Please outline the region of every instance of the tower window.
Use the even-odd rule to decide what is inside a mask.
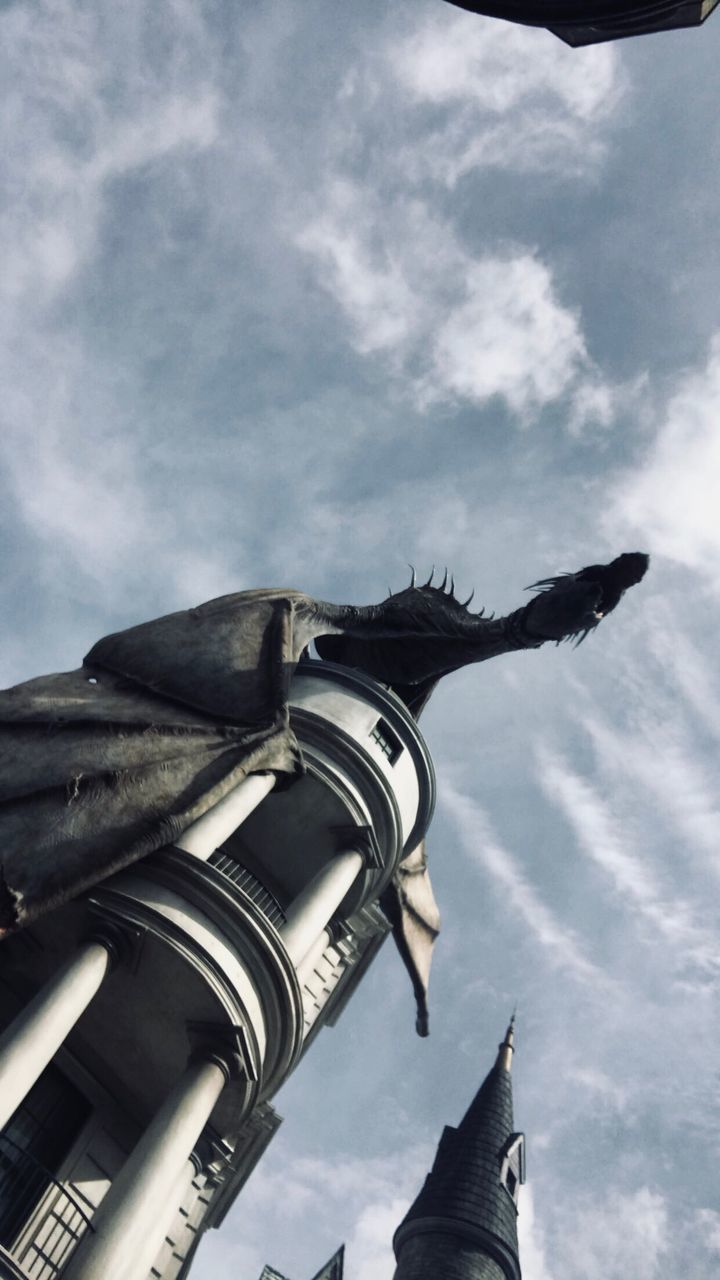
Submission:
[[[505,1187],[513,1202],[517,1204],[519,1188],[525,1181],[525,1162],[524,1135],[520,1133],[512,1133],[499,1153],[500,1173],[500,1182]]]
[[[403,750],[403,744],[385,720],[380,718],[371,731],[369,737],[376,743],[392,765],[396,763]]]

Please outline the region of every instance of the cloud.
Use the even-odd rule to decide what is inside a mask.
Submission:
[[[676,708],[669,707],[664,724],[645,722],[637,733],[625,734],[594,717],[584,719],[584,727],[594,744],[600,764],[613,774],[613,788],[616,795],[622,786],[630,784],[631,796],[637,801],[640,787],[647,790],[651,804],[661,810],[683,839],[683,847],[689,851],[697,850],[703,855],[702,864],[717,876],[720,872],[717,862],[717,851],[720,846],[720,814],[714,778],[709,775],[701,751],[682,725]]]
[[[554,1272],[549,1268],[546,1256],[546,1232],[536,1217],[532,1187],[528,1182],[521,1190],[518,1219],[518,1246],[524,1280],[556,1280]]]
[[[395,1269],[391,1239],[417,1190],[417,1173],[430,1167],[433,1151],[419,1144],[382,1157],[362,1159],[350,1153],[319,1159],[298,1155],[277,1161],[268,1156],[257,1168],[243,1195],[235,1240],[232,1222],[224,1224],[221,1242],[211,1233],[204,1239],[201,1256],[207,1270],[227,1264],[239,1249],[241,1256],[258,1257],[293,1276],[303,1273],[294,1243],[297,1229],[305,1222],[315,1222],[313,1257],[306,1269],[317,1268],[345,1239],[347,1268],[356,1280],[391,1280]],[[255,1239],[254,1222],[262,1225],[262,1237]]]
[[[633,1192],[610,1191],[603,1200],[593,1200],[588,1196],[578,1197],[573,1203],[560,1238],[556,1242],[556,1280],[575,1280],[581,1276],[585,1280],[622,1280],[630,1275],[635,1280],[655,1280],[666,1274],[663,1260],[669,1251],[671,1242],[669,1214],[666,1198],[644,1185]]]
[[[708,1253],[720,1257],[720,1213],[711,1209],[702,1209],[696,1212],[696,1223]]]
[[[432,394],[442,389],[476,403],[483,403],[496,395],[504,399],[512,411],[524,417],[540,407],[559,398],[566,390],[587,358],[577,316],[557,303],[549,270],[532,255],[520,253],[508,258],[489,258],[465,264],[465,298],[456,304],[433,338]]]
[[[458,244],[450,226],[434,218],[420,201],[399,202],[385,210],[381,200],[357,185],[347,181],[334,183],[327,191],[322,214],[300,233],[297,244],[316,259],[323,285],[334,298],[350,325],[353,344],[361,354],[385,353],[396,372],[404,374],[420,407],[461,399],[481,406],[496,396],[504,400],[510,410],[523,418],[566,393],[590,367],[578,317],[558,300],[549,269],[531,252],[509,248],[497,255],[472,256]]]
[[[463,851],[470,860],[489,874],[512,911],[519,915],[542,948],[551,964],[563,969],[579,981],[604,986],[607,982],[605,975],[585,956],[574,931],[562,925],[543,901],[538,892],[529,882],[511,854],[500,844],[493,832],[486,814],[475,801],[458,790],[447,777],[443,777],[440,789],[441,802],[454,822]]]
[[[617,52],[610,44],[581,52],[570,51],[549,34],[462,14],[437,13],[409,34],[390,41],[385,54],[393,78],[416,109],[434,107],[435,114],[427,123],[423,149],[401,149],[399,160],[415,179],[425,172],[451,187],[477,167],[506,168],[521,171],[554,170],[563,174],[595,172],[604,155],[603,128],[623,95],[624,81]]]
[[[720,335],[716,335],[711,343],[705,368],[685,373],[670,400],[656,435],[646,447],[642,467],[634,467],[622,476],[613,492],[605,523],[615,534],[626,531],[633,536],[640,533],[645,542],[663,556],[701,574],[716,593],[720,590],[720,522],[717,517],[717,495],[720,490],[720,437],[717,426],[720,415]]]
[[[179,0],[174,5],[178,34],[159,75],[150,46],[135,47],[128,25],[111,17],[112,38],[105,42],[101,14],[62,2],[43,6],[41,18],[21,4],[2,14],[4,95],[0,107],[4,136],[13,139],[4,154],[5,179],[14,192],[2,222],[3,239],[14,247],[0,281],[0,295],[35,309],[49,304],[77,271],[88,264],[96,250],[109,182],[187,150],[203,150],[213,145],[218,135],[218,96],[208,78],[208,60],[200,42],[195,70],[174,56],[189,25],[199,35],[188,5]],[[116,73],[119,58],[125,74],[118,80]]]
[[[473,101],[490,111],[504,115],[524,99],[545,92],[585,119],[609,111],[608,95],[617,91],[614,82],[618,57],[612,45],[600,46],[579,57],[547,34],[458,14],[451,17],[442,12],[390,46],[387,55],[393,73],[416,100],[438,103]]]
[[[548,797],[562,812],[575,836],[579,847],[600,869],[611,883],[618,899],[664,938],[678,967],[696,966],[700,973],[717,972],[720,967],[720,953],[711,933],[698,924],[691,906],[674,892],[667,891],[659,882],[654,866],[633,844],[632,835],[623,830],[614,815],[593,786],[568,766],[561,756],[544,747],[538,751],[538,774],[540,782]]]
[[[578,58],[551,36],[461,14],[441,12],[399,36],[393,28],[380,49],[365,52],[341,84],[324,138],[325,163],[316,194],[300,202],[307,218],[295,241],[315,262],[318,278],[346,319],[354,349],[363,356],[383,356],[397,384],[421,409],[462,402],[482,407],[497,396],[522,420],[568,395],[569,430],[579,433],[589,424],[607,426],[617,415],[619,395],[589,360],[578,311],[563,301],[551,267],[532,246],[486,237],[486,248],[469,247],[442,189],[465,175],[505,168],[516,172],[554,167],[567,178],[578,166],[594,173],[601,160],[600,139],[621,93],[618,54],[607,45]],[[372,146],[358,143],[372,136]]]
[[[395,1260],[390,1246],[395,1231],[406,1213],[409,1204],[403,1199],[394,1198],[384,1202],[375,1202],[360,1213],[347,1246],[347,1254],[352,1270],[353,1280],[391,1280],[395,1273]]]

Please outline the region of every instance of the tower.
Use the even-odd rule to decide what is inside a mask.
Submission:
[[[219,1224],[279,1125],[270,1100],[323,1025],[335,1022],[390,928],[377,903],[403,857],[423,839],[435,799],[432,763],[414,720],[401,700],[367,676],[329,662],[302,662],[290,688],[290,720],[308,771],[286,790],[276,786],[274,773],[251,774],[167,846],[113,875],[3,942],[0,986],[0,1276],[5,1280],[147,1280],[186,1277],[202,1231]],[[343,1268],[340,1254],[320,1274],[337,1280]]]
[[[516,1227],[518,1191],[525,1177],[524,1135],[514,1131],[511,1072],[514,1032],[511,1020],[495,1062],[458,1127],[445,1127],[430,1174],[395,1235],[393,1244],[398,1262],[394,1280],[498,1280],[521,1280]]]
[[[336,1252],[311,1280],[344,1280],[344,1244]],[[269,1266],[265,1266],[259,1280],[287,1280],[289,1279]]]

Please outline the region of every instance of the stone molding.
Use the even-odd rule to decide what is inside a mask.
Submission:
[[[397,1230],[393,1240],[393,1246],[396,1258],[400,1262],[402,1246],[411,1236],[426,1234],[460,1237],[466,1243],[472,1244],[496,1262],[502,1269],[507,1280],[522,1280],[519,1261],[504,1242],[492,1233],[477,1225],[454,1219],[437,1217],[418,1218],[402,1224]]]

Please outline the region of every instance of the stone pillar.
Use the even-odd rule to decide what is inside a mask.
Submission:
[[[138,1260],[138,1265],[142,1264],[144,1269],[143,1274],[149,1280],[151,1268],[155,1266],[161,1275],[172,1251],[170,1241],[177,1243],[176,1226],[179,1220],[183,1225],[180,1230],[186,1229],[187,1218],[182,1217],[180,1211],[188,1199],[192,1183],[198,1172],[198,1166],[192,1158],[186,1161],[161,1213],[157,1215],[156,1225],[157,1241],[150,1234],[146,1241],[138,1242],[137,1253],[143,1255]]]
[[[275,774],[250,774],[221,800],[187,828],[174,842],[174,846],[206,861],[244,821],[274,787],[276,780]]]
[[[0,1130],[8,1120],[55,1054],[98,990],[114,960],[112,942],[99,939],[86,942],[43,987],[3,1033],[0,1039]]]
[[[146,1280],[153,1261],[160,1249],[171,1219],[168,1215],[169,1206],[192,1151],[230,1074],[230,1068],[222,1056],[212,1054],[191,1062],[153,1119],[116,1178],[92,1221],[93,1232],[87,1232],[64,1274],[64,1280]]]
[[[314,946],[363,867],[364,855],[356,850],[350,850],[338,854],[322,868],[292,903],[286,913],[286,923],[280,931],[281,937],[293,963],[297,968]]]

